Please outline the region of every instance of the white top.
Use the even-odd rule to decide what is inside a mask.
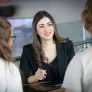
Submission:
[[[65,78],[64,77],[63,87],[71,89],[76,91],[77,92],[92,92],[92,47],[89,47],[89,48],[82,52],[74,56],[74,57],[71,61],[66,71]]]
[[[9,67],[7,62],[6,64],[4,60],[0,58],[0,92],[23,92],[21,78],[18,68],[12,63],[9,64]]]

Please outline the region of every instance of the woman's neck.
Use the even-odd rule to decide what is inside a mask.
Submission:
[[[55,43],[53,39],[49,40],[41,40],[42,46],[42,48],[45,48],[51,46]]]

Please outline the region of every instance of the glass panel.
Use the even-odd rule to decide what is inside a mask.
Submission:
[[[12,26],[13,31],[16,36],[16,39],[14,40],[12,48],[13,52],[13,57],[20,56],[21,56],[23,46],[32,42],[32,18],[23,18],[19,19],[8,19],[10,22]]]

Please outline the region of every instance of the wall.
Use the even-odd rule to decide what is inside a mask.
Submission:
[[[66,37],[66,36],[72,39],[74,42],[83,40],[82,33],[82,25],[80,23],[81,13],[84,7],[85,2],[83,1],[85,0],[28,0],[30,1],[22,2],[18,2],[4,3],[0,3],[0,6],[11,5],[17,6],[16,7],[16,12],[14,16],[11,18],[25,18],[29,17],[33,18],[34,14],[38,11],[41,10],[45,10],[49,12],[54,18],[57,24],[59,33],[61,36]],[[77,27],[75,28],[74,29],[74,24]],[[77,35],[75,34],[80,34],[80,38],[79,36],[78,38],[79,35]],[[70,32],[73,30],[75,32]],[[68,30],[67,28],[68,25]],[[77,22],[78,21],[80,22]],[[62,24],[63,23],[65,24]],[[67,35],[68,34],[70,35]]]
[[[73,21],[80,20],[80,16],[84,6],[84,0],[30,0],[26,2],[18,2],[4,3],[0,3],[0,6],[11,5],[15,5],[17,8],[16,14],[12,17],[16,18],[20,18],[29,17],[33,17],[36,12],[40,10],[46,10],[50,13],[52,14],[56,21],[56,23],[60,23]]]

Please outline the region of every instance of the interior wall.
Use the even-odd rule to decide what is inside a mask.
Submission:
[[[36,12],[40,10],[44,10],[48,11],[52,16],[53,14],[54,20],[55,18],[56,23],[61,23],[73,21],[80,20],[81,13],[83,9],[84,5],[84,0],[29,0],[31,1],[23,2],[14,2],[4,3],[0,3],[0,6],[12,5],[16,6],[16,12],[14,16],[12,17],[15,18],[20,18],[33,17]]]
[[[74,42],[82,41],[83,39],[83,30],[82,25],[80,20],[81,18],[81,14],[84,7],[85,1],[86,0],[28,0],[30,1],[22,2],[14,2],[4,3],[0,3],[0,6],[14,5],[16,8],[16,12],[13,17],[9,17],[12,18],[33,18],[33,17],[37,11],[38,12],[40,10],[45,10],[49,12],[54,18],[56,22],[58,30],[60,36],[66,38],[68,37]]]

